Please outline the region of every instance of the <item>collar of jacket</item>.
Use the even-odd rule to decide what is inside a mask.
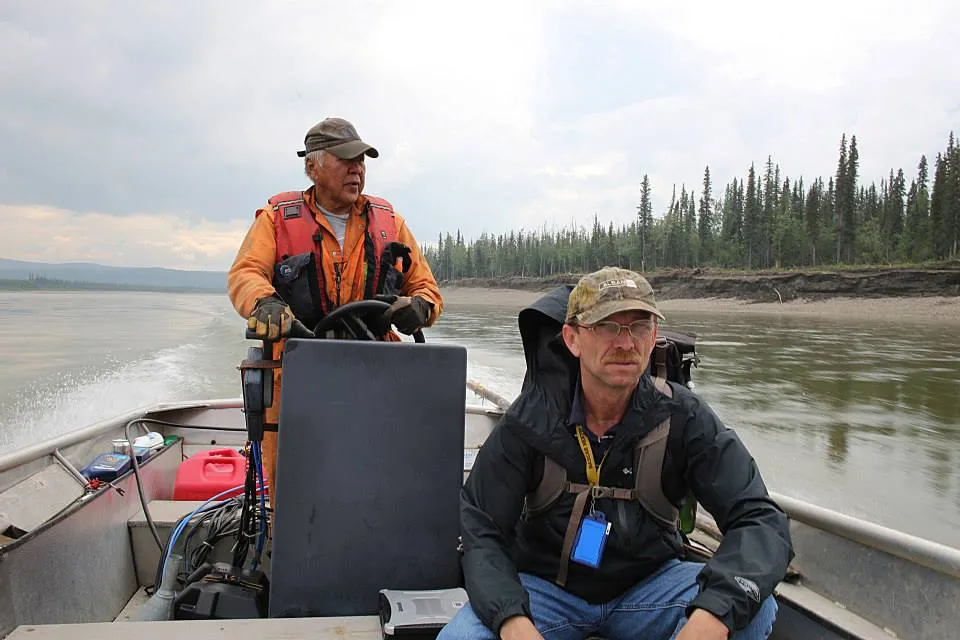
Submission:
[[[523,391],[504,415],[504,427],[509,429],[530,446],[569,469],[583,469],[583,455],[568,423],[574,390],[561,394],[556,386],[531,385]],[[643,437],[669,414],[672,402],[660,394],[655,388],[649,375],[644,375],[635,389],[628,409],[618,426],[615,442],[632,441]]]

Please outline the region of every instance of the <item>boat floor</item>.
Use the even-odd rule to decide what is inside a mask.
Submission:
[[[149,600],[149,596],[143,587],[138,587],[132,597],[114,621],[117,622],[128,622],[132,621],[132,617],[139,608]]]

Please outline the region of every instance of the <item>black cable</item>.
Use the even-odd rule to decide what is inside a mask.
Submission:
[[[124,428],[124,434],[127,442],[136,480],[138,495],[151,533],[159,549],[164,551],[164,545],[160,537],[147,505],[143,490],[143,486],[138,459],[133,447],[133,441],[130,437],[130,428],[134,423],[146,421],[142,418],[138,418],[127,423]]]
[[[238,509],[241,505],[238,498],[232,498],[229,502],[216,509],[204,514],[208,517],[202,518],[192,525],[187,535],[184,548],[184,555],[188,560],[188,572],[197,569],[205,562],[209,553],[220,540],[234,534],[240,529],[237,527]],[[193,536],[209,520],[208,536],[194,549],[189,551],[189,545]]]
[[[185,564],[185,571],[188,573],[192,572],[198,565],[192,563],[191,560],[193,554],[190,550],[190,545],[196,532],[209,520],[214,519],[216,513],[221,509],[216,509],[202,514],[198,519],[194,521],[186,531],[184,539],[183,555]]]
[[[236,428],[202,425],[182,424],[153,418],[141,417],[132,422],[137,422],[154,424],[185,429],[206,430],[247,433],[247,428]]]
[[[240,505],[239,498],[235,497],[221,505],[195,514],[191,512],[180,517],[173,526],[174,531],[191,516],[194,516],[193,521],[187,529],[186,526],[181,536],[183,543],[183,554],[187,575],[200,566],[189,566],[189,549],[190,539],[207,520],[214,519],[216,526],[222,529],[224,525],[231,525],[235,523],[237,510]],[[169,536],[161,553],[156,570],[153,591],[159,588],[164,561],[169,551],[170,539]],[[228,529],[224,531],[218,531],[219,539],[235,533],[235,529]],[[232,513],[232,517],[226,518],[225,513]],[[216,524],[218,517],[222,520],[222,524]]]
[[[252,461],[252,452],[247,457],[247,469],[245,485],[243,505],[241,509],[240,524],[238,535],[233,551],[233,566],[242,567],[249,548],[249,535],[254,518],[251,513],[254,508],[256,496],[256,483],[254,465]]]
[[[219,541],[232,536],[239,532],[239,527],[235,526],[231,528],[223,528],[218,530],[216,534],[210,535],[191,553],[191,561],[195,567],[199,567],[205,563],[210,553]]]

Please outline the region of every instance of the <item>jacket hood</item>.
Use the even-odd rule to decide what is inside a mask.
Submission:
[[[558,384],[571,390],[575,383],[579,368],[578,360],[570,353],[563,341],[562,330],[566,314],[568,297],[575,285],[564,285],[551,291],[520,312],[518,318],[518,322],[527,368],[523,384],[523,390],[535,382]]]
[[[562,327],[565,319],[568,297],[574,285],[563,285],[547,293],[519,313],[518,322],[526,363],[526,371],[520,393],[505,415],[505,423],[520,437],[541,452],[552,452],[557,459],[573,458],[572,453],[562,454],[570,445],[565,426],[579,371],[579,361],[567,349],[562,337]]]

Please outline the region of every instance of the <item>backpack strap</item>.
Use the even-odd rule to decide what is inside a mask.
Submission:
[[[585,488],[578,492],[575,500],[570,518],[567,525],[562,546],[560,562],[555,582],[560,586],[564,586],[567,580],[569,565],[569,560],[578,529],[590,494],[590,487],[586,485],[578,485]]]
[[[526,496],[525,511],[531,515],[537,515],[555,502],[568,487],[566,470],[558,463],[548,456],[544,456],[544,465],[542,478],[534,491]]]
[[[663,527],[672,532],[677,530],[679,512],[665,496],[662,489],[662,469],[671,426],[671,418],[669,416],[635,445],[635,492],[636,498],[647,512],[652,517]]]
[[[636,462],[635,481],[637,499],[648,513],[659,523],[671,532],[676,532],[678,527],[679,512],[663,493],[662,486],[662,470],[673,416],[668,416],[635,445],[634,457]],[[665,378],[657,376],[652,378],[657,391],[669,398],[673,397],[672,388]],[[657,349],[665,354],[666,349]]]

